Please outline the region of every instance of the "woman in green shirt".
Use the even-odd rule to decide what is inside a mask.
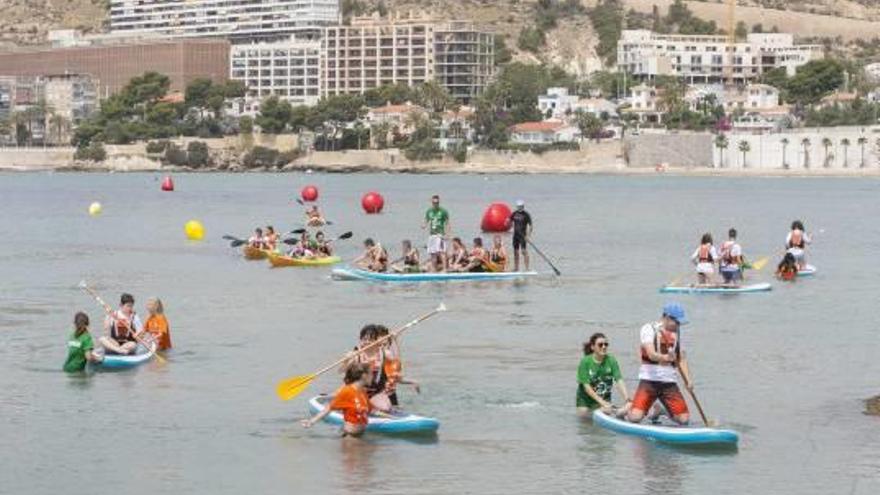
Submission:
[[[74,323],[75,329],[67,344],[68,350],[68,355],[63,367],[64,372],[80,372],[85,369],[87,362],[99,362],[103,359],[94,351],[94,345],[92,337],[88,331],[89,319],[85,313],[81,312],[77,312],[74,319]]]
[[[577,377],[578,385],[576,397],[576,402],[578,415],[585,417],[590,416],[593,410],[600,408],[605,412],[610,414],[613,410],[611,399],[613,384],[617,385],[619,393],[626,398],[626,404],[623,410],[624,412],[630,407],[631,401],[627,392],[617,360],[607,352],[609,341],[603,333],[594,333],[584,345],[584,355],[578,368]]]

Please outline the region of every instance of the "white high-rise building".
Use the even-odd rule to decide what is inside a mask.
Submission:
[[[230,38],[260,38],[291,34],[339,23],[339,0],[110,0],[110,30],[115,35],[137,35],[154,34],[167,37],[185,37],[218,36]]]

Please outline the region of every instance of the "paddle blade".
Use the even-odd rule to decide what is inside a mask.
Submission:
[[[315,379],[316,375],[312,374],[292,377],[281,381],[276,388],[276,392],[279,398],[286,401],[291,399],[297,396],[305,390],[311,382]]]
[[[234,247],[233,248],[241,246],[247,243],[247,241],[246,240],[242,240],[238,239],[240,240],[234,240],[230,243],[230,247]]]
[[[290,239],[285,239],[282,241],[284,244],[291,245],[296,245],[299,241],[298,239],[294,238],[288,238]]]
[[[235,237],[230,235],[223,235],[221,239],[233,241],[239,239]]]
[[[299,228],[289,232],[289,234],[294,234],[298,235],[303,233],[307,231],[306,230],[305,228]]]
[[[337,238],[341,240],[346,239],[352,238],[351,237],[353,236],[353,232],[349,231],[342,234]]]
[[[769,259],[768,257],[765,257],[760,259],[752,264],[752,268],[756,270],[760,270],[768,263]]]

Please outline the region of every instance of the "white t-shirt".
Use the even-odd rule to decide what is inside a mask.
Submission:
[[[678,377],[678,370],[671,364],[666,363],[662,364],[651,363],[651,364],[642,363],[639,370],[639,380],[654,381],[668,383],[677,383]],[[658,342],[657,337],[663,326],[662,322],[647,323],[640,329],[640,344],[653,346],[656,351],[665,354],[669,352],[670,345],[667,343]],[[667,331],[666,335],[675,335],[674,338],[680,346],[680,334],[669,334]],[[640,354],[643,352],[640,347]]]
[[[726,268],[729,270],[737,270],[739,267],[738,263],[734,262],[730,263],[726,263],[724,254],[726,246],[728,242],[732,242],[732,246],[729,247],[729,258],[737,258],[742,256],[742,249],[740,245],[734,241],[728,241],[722,245],[722,252],[720,260],[721,265],[722,269]]]

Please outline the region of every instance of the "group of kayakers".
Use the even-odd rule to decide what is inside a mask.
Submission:
[[[273,226],[266,226],[265,231],[259,227],[255,229],[253,234],[247,239],[247,245],[257,249],[274,251],[277,249],[280,238],[280,234],[276,233]]]
[[[584,345],[584,355],[577,370],[577,381],[576,406],[580,415],[587,416],[597,409],[635,423],[641,422],[646,416],[653,421],[657,421],[664,410],[671,420],[679,424],[688,424],[690,411],[678,385],[679,377],[683,380],[684,386],[693,391],[693,385],[685,354],[681,347],[681,326],[687,323],[684,308],[677,302],[664,305],[660,319],[644,325],[640,330],[638,351],[640,356],[639,382],[634,394],[630,396],[624,382],[618,361],[609,352],[610,341],[603,333],[594,333]],[[625,404],[617,409],[612,403],[612,389],[615,384]]]
[[[410,384],[418,394],[421,389],[416,381],[404,378],[399,341],[386,326],[377,324],[368,324],[361,329],[358,342],[341,367],[344,385],[334,392],[332,399],[326,407],[314,417],[302,421],[303,426],[308,427],[321,420],[333,411],[341,411],[344,419],[343,435],[357,436],[363,433],[368,423],[369,414],[382,416],[394,412],[399,405],[397,390],[398,384]]]
[[[160,298],[150,298],[146,304],[147,318],[144,323],[134,309],[135,298],[130,294],[122,293],[118,309],[109,311],[104,319],[103,326],[104,334],[98,340],[102,351],[96,349],[94,340],[89,331],[90,320],[86,312],[77,312],[74,317],[74,330],[68,341],[68,354],[62,369],[68,372],[78,372],[84,370],[88,362],[101,363],[105,354],[128,355],[135,353],[139,343],[143,344],[148,341],[156,343],[156,350],[163,351],[171,348],[170,327],[164,313],[164,307]]]
[[[300,229],[299,237],[289,250],[283,252],[288,256],[294,258],[316,258],[333,256],[332,240],[327,240],[323,231],[316,231],[313,238],[306,229]],[[280,236],[277,234],[272,226],[267,226],[265,231],[261,228],[256,228],[253,234],[247,241],[247,246],[257,249],[275,252],[282,252],[280,244]]]
[[[727,240],[716,247],[711,233],[702,234],[699,244],[690,257],[695,267],[698,285],[703,286],[717,285],[714,277],[716,270],[722,275],[721,286],[737,286],[743,281],[743,271],[751,266],[744,256],[742,247],[737,240],[738,234],[736,228],[729,228]],[[791,229],[786,238],[784,256],[777,268],[776,276],[783,280],[793,280],[799,271],[806,267],[805,254],[806,245],[812,242],[801,221],[795,220],[792,224]]]
[[[450,242],[451,223],[448,211],[440,205],[440,196],[434,195],[431,199],[431,205],[425,213],[422,228],[427,230],[429,235],[426,244],[426,259],[422,259],[420,251],[409,239],[402,241],[400,256],[396,259],[391,259],[386,248],[372,238],[367,238],[364,242],[364,252],[352,262],[359,268],[376,272],[414,273],[427,272],[437,273],[448,272],[506,272],[509,264],[509,256],[501,235],[493,235],[491,246],[485,247],[482,236],[474,237],[470,250],[460,237],[452,237]],[[517,200],[516,209],[510,216],[510,221],[513,226],[513,271],[519,272],[521,258],[526,269],[530,269],[527,244],[532,232],[532,220],[522,200]]]

